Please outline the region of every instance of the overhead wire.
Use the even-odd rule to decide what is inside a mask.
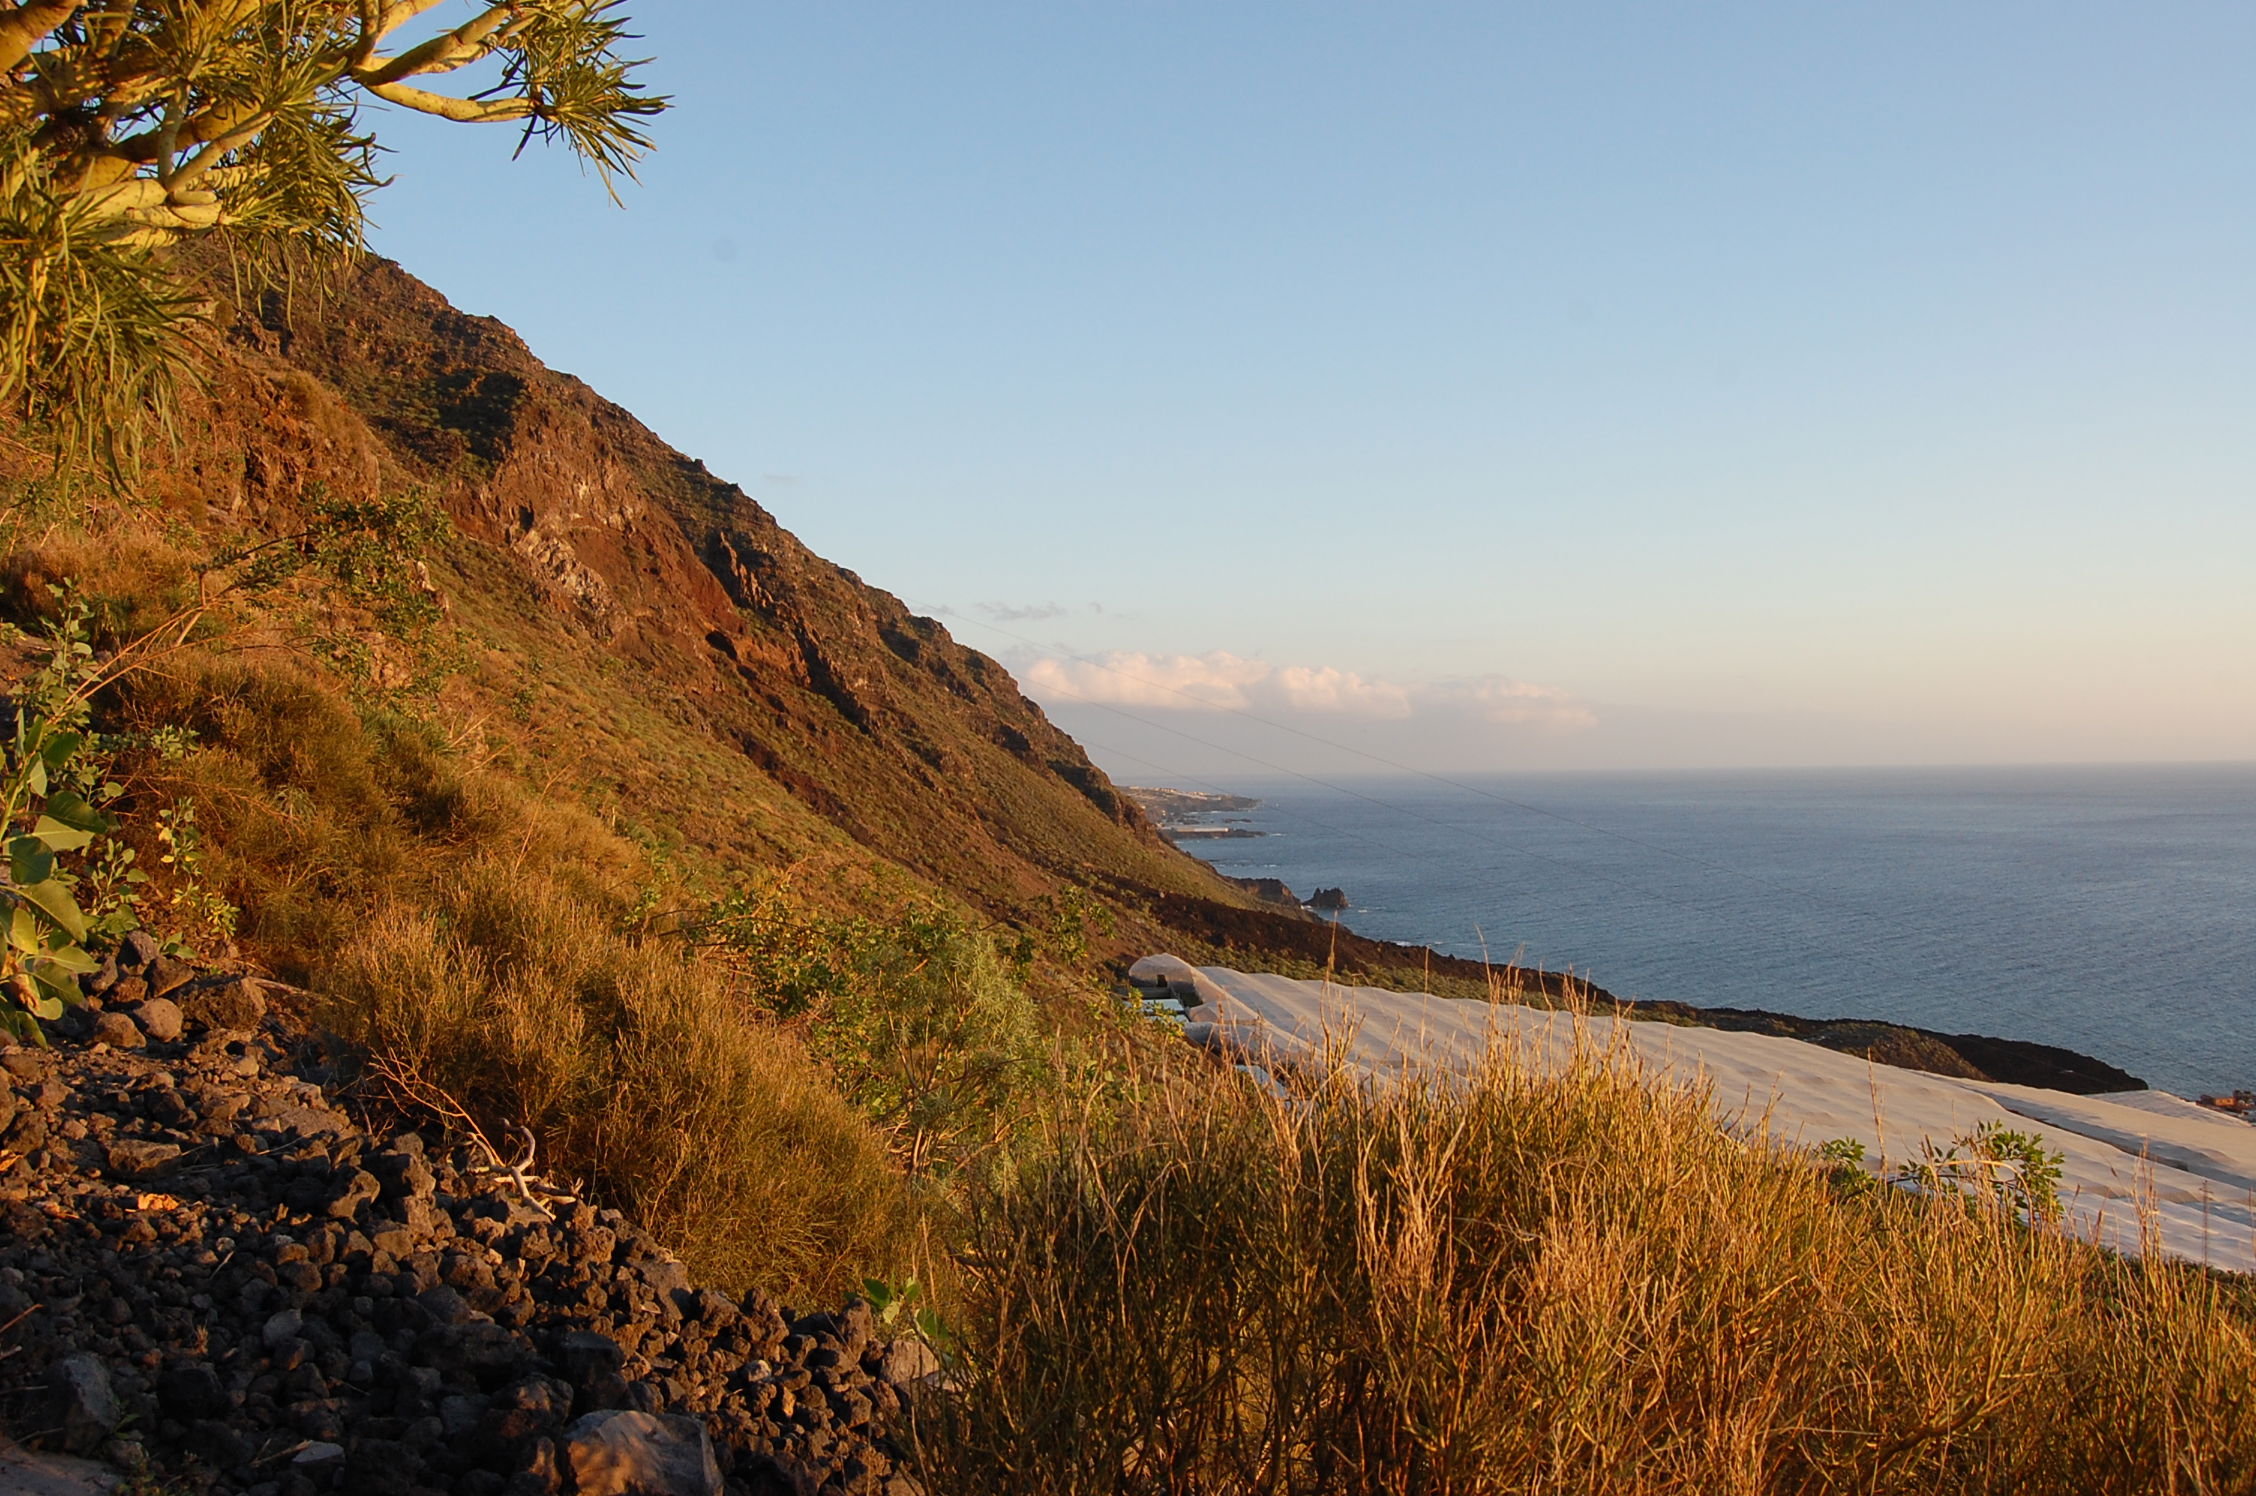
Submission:
[[[1808,888],[1793,886],[1487,789],[1347,744],[1241,707],[1232,707],[1124,669],[1102,659],[1049,645],[988,621],[957,614],[951,616],[1034,649],[1080,662],[1148,688],[1179,696],[1203,710],[1226,713],[1405,774],[1595,834],[1684,864],[1744,881],[1757,887],[1839,910],[1895,929],[1898,920]],[[1268,769],[1405,816],[1432,824],[1559,868],[1599,879],[1617,888],[1679,908],[1702,907],[1622,879],[1534,851],[1523,844],[1491,836],[1331,782],[1083,696],[1074,703],[1107,711],[1147,728],[1159,730]]]
[[[1262,715],[1249,709],[1217,703],[1167,683],[1143,677],[1098,658],[1049,646],[1053,652],[1145,686],[1184,697],[1203,709],[1224,712],[1409,775],[1560,822],[1676,860],[1779,891],[1807,895],[1809,891],[1778,884],[1729,865],[1698,857],[1536,804],[1510,797],[1438,772],[1424,769]],[[1023,635],[977,618],[962,619],[1038,650],[1046,646]],[[1100,705],[1083,697],[1077,704]]]
[[[1484,844],[1500,844],[1517,854],[1573,874],[1594,879],[1633,894],[1679,908],[1696,908],[1700,906],[1591,868],[1538,852],[1515,843],[1501,842],[1463,824],[1435,817],[1196,735],[1185,730],[1141,718],[1109,704],[1083,700],[1079,704],[1105,711],[1146,728],[1169,733],[1211,750],[1227,753],[1274,773],[1294,778],[1336,794],[1368,803],[1393,814],[1419,820]]]

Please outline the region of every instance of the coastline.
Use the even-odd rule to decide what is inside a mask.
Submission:
[[[1164,922],[1225,951],[1277,954],[1348,976],[1374,978],[1418,973],[1557,1004],[1576,1003],[1639,1020],[1795,1039],[1882,1064],[1965,1080],[1986,1081],[2090,1095],[2149,1089],[2148,1081],[2104,1059],[2066,1046],[1982,1033],[1953,1031],[1861,1016],[1807,1017],[1764,1008],[1625,998],[1574,973],[1471,960],[1421,945],[1362,936],[1342,921],[1337,910],[1320,915],[1277,879],[1222,875],[1257,895],[1266,907],[1248,910],[1179,894],[1159,894],[1156,911]],[[1227,814],[1240,819],[1263,803],[1257,796],[1125,786],[1122,792],[1143,806],[1167,836],[1184,829],[1219,835],[1194,817]]]
[[[1879,1020],[1852,1018],[1812,1019],[1760,1009],[1702,1008],[1676,1001],[1631,1001],[1570,973],[1468,960],[1421,947],[1363,937],[1343,924],[1270,909],[1246,909],[1178,894],[1161,894],[1157,910],[1164,922],[1222,950],[1240,952],[1249,959],[1277,953],[1349,978],[1397,978],[1418,973],[1479,985],[1516,998],[1538,997],[1553,1006],[1583,1005],[1595,1012],[1687,1027],[1749,1032],[1799,1040],[1897,1068],[2088,1095],[2149,1089],[2147,1081],[2097,1057],[2059,1046],[1992,1035],[1949,1033]]]

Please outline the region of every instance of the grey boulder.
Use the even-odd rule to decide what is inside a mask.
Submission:
[[[266,1011],[266,1002],[259,982],[242,975],[216,975],[189,981],[169,991],[187,1021],[209,1031],[236,1032],[255,1030]]]
[[[65,1448],[80,1455],[94,1451],[118,1428],[122,1416],[105,1363],[93,1354],[81,1352],[60,1357],[49,1370],[49,1387],[56,1420]]]
[[[170,1043],[179,1038],[183,1029],[183,1014],[178,1004],[168,998],[150,998],[134,1006],[130,1015],[149,1039],[161,1043]]]
[[[91,1043],[119,1049],[137,1049],[144,1045],[144,1035],[137,1025],[125,1013],[105,1011],[94,1017],[91,1029]]]
[[[722,1478],[705,1427],[698,1419],[620,1410],[593,1412],[573,1423],[567,1434],[566,1458],[579,1496],[723,1496]]]

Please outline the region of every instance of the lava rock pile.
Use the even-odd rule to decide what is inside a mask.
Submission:
[[[57,1049],[0,1051],[0,1421],[25,1444],[89,1456],[196,1491],[349,1496],[631,1496],[914,1496],[917,1490],[885,1428],[937,1364],[920,1340],[883,1338],[866,1304],[792,1318],[758,1294],[740,1301],[691,1283],[686,1268],[616,1212],[534,1190],[480,1149],[434,1147],[414,1133],[372,1137],[329,1101],[321,1055],[270,1018],[255,979],[195,974],[146,947],[129,947]]]

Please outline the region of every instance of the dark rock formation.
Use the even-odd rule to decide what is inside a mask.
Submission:
[[[1302,901],[1282,880],[1264,877],[1244,878],[1231,877],[1228,881],[1246,890],[1263,903],[1297,911],[1302,907]]]
[[[338,274],[323,294],[225,308],[235,282],[222,267],[210,279],[229,334],[212,355],[208,390],[188,392],[178,445],[153,448],[146,487],[225,545],[296,530],[313,489],[348,498],[417,486],[441,496],[458,538],[429,564],[455,623],[553,686],[602,661],[605,712],[574,722],[571,691],[545,691],[540,717],[579,756],[605,741],[621,714],[636,720],[635,741],[590,774],[619,782],[658,819],[710,818],[714,802],[746,806],[745,824],[779,840],[761,853],[785,862],[842,829],[865,850],[1001,914],[1015,912],[1091,863],[1132,864],[1160,882],[1228,896],[1209,869],[1168,849],[1145,816],[1019,688],[1008,670],[849,571],[812,553],[762,505],[574,378],[547,368],[507,326],[463,312],[391,263],[372,258]]]
[[[915,1492],[884,1429],[936,1363],[921,1343],[886,1338],[864,1304],[796,1318],[757,1294],[741,1300],[692,1284],[687,1271],[626,1219],[543,1187],[529,1193],[475,1149],[365,1131],[328,1096],[329,1062],[266,1016],[237,1028],[249,1003],[192,1005],[181,1038],[126,1047],[99,1042],[0,1052],[0,1424],[31,1447],[100,1456],[184,1491],[310,1496],[314,1493],[641,1493],[652,1496]],[[198,978],[207,990],[255,996],[255,983]]]
[[[2145,1081],[2103,1061],[2069,1049],[2034,1042],[1973,1034],[1935,1032],[1870,1020],[1815,1020],[1757,1010],[1691,1009],[1699,1021],[1710,1026],[1779,1035],[1868,1056],[1880,1062],[1952,1075],[2049,1088],[2079,1095],[2146,1089]]]

